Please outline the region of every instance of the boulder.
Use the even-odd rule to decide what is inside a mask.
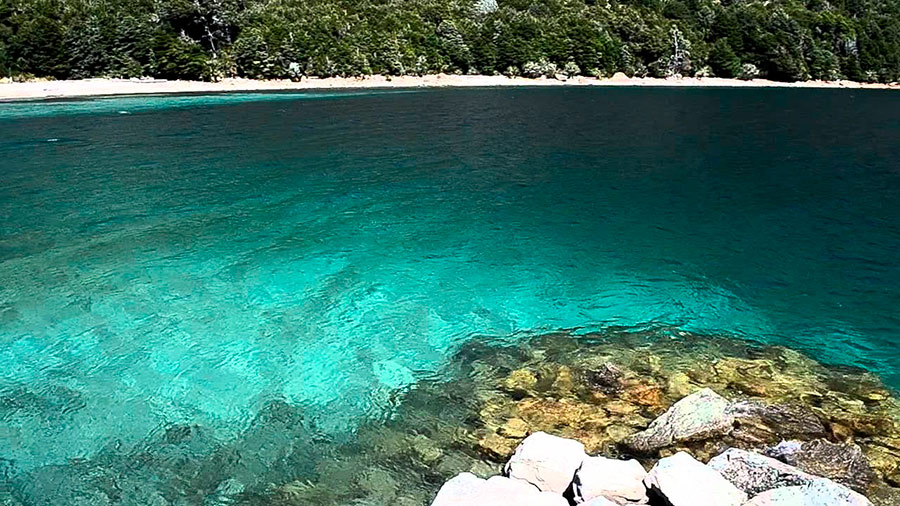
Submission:
[[[644,479],[644,484],[650,492],[651,497],[658,497],[670,506],[739,506],[747,500],[747,495],[732,484],[715,470],[702,464],[686,453],[681,452],[659,460]]]
[[[526,438],[516,449],[514,454],[507,463],[504,469],[505,474],[511,478],[520,479],[532,484],[542,491],[561,494],[567,490],[572,482],[576,471],[582,464],[587,456],[583,444],[577,441],[550,435],[543,432],[537,432]]]
[[[724,436],[728,436],[753,445],[772,444],[785,438],[801,437],[805,439],[821,437],[826,434],[826,428],[820,419],[810,409],[797,405],[770,405],[755,401],[730,402],[706,387],[680,400],[643,431],[626,438],[622,443],[635,452],[648,453],[680,443],[706,440]]]
[[[770,405],[755,401],[740,401],[732,404],[728,410],[736,422],[732,434],[735,438],[752,443],[770,443],[788,438],[800,438],[807,439],[821,437],[826,434],[826,428],[820,419],[809,409],[803,406],[791,404],[779,405]]]
[[[824,479],[818,479],[804,485],[779,488],[770,490],[758,495],[742,506],[872,506],[871,502],[863,496],[830,480]]]
[[[625,438],[622,444],[635,451],[645,453],[654,451],[677,443],[701,440],[728,434],[734,425],[734,416],[729,412],[730,402],[710,389],[705,388],[678,401],[672,407],[651,423],[646,430]]]
[[[616,504],[637,503],[647,503],[646,488],[643,481],[647,473],[641,464],[635,460],[618,460],[598,457],[586,457],[580,468],[576,471],[571,490],[575,503],[586,503],[598,498],[604,498],[612,501]]]
[[[520,480],[498,476],[485,480],[468,473],[462,473],[443,484],[431,506],[495,506],[503,504],[512,504],[524,506],[568,506],[568,502],[561,496],[550,492],[541,492],[532,485]]]
[[[804,485],[816,480],[817,478],[785,463],[763,455],[739,449],[732,448],[710,460],[707,465],[718,472],[731,483],[751,497],[772,489]]]
[[[766,454],[808,473],[827,478],[848,486],[856,491],[865,491],[874,478],[874,473],[860,447],[852,443],[837,444],[821,439],[806,442],[785,441],[766,451]]]

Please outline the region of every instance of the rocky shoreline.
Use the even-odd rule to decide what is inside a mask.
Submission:
[[[866,490],[875,476],[858,446],[847,443],[836,444],[820,438],[809,442],[785,441],[760,453],[732,448],[713,458],[705,465],[683,450],[660,459],[647,472],[637,459],[622,460],[588,455],[583,445],[577,441],[538,432],[528,436],[517,448],[500,475],[483,480],[470,473],[462,473],[443,484],[431,506],[485,506],[503,504],[527,506],[567,506],[571,504],[594,506],[635,505],[708,506],[803,506],[807,505],[872,506],[870,501],[853,488]],[[685,442],[720,436],[730,431],[747,412],[747,404],[729,402],[709,389],[704,389],[679,401],[645,430],[626,439],[624,444],[638,452]],[[769,407],[760,406],[749,410],[764,418]]]
[[[498,458],[506,457],[517,438],[529,433],[504,467],[504,477],[475,482],[471,475],[462,474],[445,483],[433,504],[437,506],[493,504],[573,504],[764,505],[872,505],[863,494],[869,493],[877,504],[900,504],[900,481],[896,399],[876,379],[860,372],[829,370],[798,353],[784,348],[757,349],[758,358],[723,356],[673,369],[664,357],[652,353],[622,357],[576,355],[575,362],[546,364],[512,370],[499,384],[505,394],[492,398],[481,411],[487,430],[479,441],[481,450]],[[643,415],[659,412],[671,397],[687,394],[650,422]],[[517,498],[503,502],[478,499],[496,497],[501,489]],[[622,460],[585,454],[585,446],[594,451],[632,459]],[[734,394],[731,401],[708,386]],[[566,435],[574,439],[552,436],[533,428]]]
[[[271,506],[348,505],[444,506],[460,501],[442,490],[479,491],[480,502],[494,497],[492,504],[641,504],[710,504],[731,504],[718,498],[721,493],[742,505],[868,504],[890,506],[900,505],[900,399],[876,375],[860,369],[825,365],[795,350],[667,328],[643,330],[613,328],[591,333],[558,332],[530,337],[473,339],[462,345],[441,370],[381,400],[386,407],[343,439],[335,438],[316,426],[315,411],[282,401],[268,402],[246,430],[234,439],[220,440],[206,427],[177,425],[151,435],[135,447],[113,445],[95,458],[20,473],[0,460],[0,505],[179,504]],[[506,500],[521,493],[541,498],[532,503]],[[801,502],[803,497],[839,497],[831,502]]]
[[[647,330],[611,329],[596,334],[551,333],[515,343],[475,341],[465,344],[440,376],[449,379],[422,381],[398,399],[393,419],[359,429],[360,443],[336,471],[334,462],[312,482],[287,484],[269,491],[284,504],[341,504],[354,500],[367,504],[444,505],[455,496],[435,499],[436,490],[446,487],[477,491],[493,504],[532,504],[527,502],[502,502],[502,498],[518,492],[541,490],[526,479],[522,489],[516,463],[524,442],[543,432],[559,444],[543,445],[549,453],[570,451],[571,456],[552,487],[554,499],[545,494],[533,504],[579,504],[591,494],[583,491],[599,485],[573,472],[584,462],[592,462],[588,476],[616,476],[640,485],[650,504],[727,504],[692,496],[688,503],[665,502],[651,491],[646,471],[660,467],[677,470],[690,459],[689,469],[718,477],[739,491],[735,504],[821,504],[797,502],[800,497],[850,497],[848,504],[900,505],[900,400],[875,374],[859,369],[824,365],[792,349],[670,329]],[[349,474],[362,477],[338,490],[332,484]],[[619,504],[640,503],[643,496],[619,496]],[[685,480],[689,491],[699,491],[697,479]],[[738,471],[752,473],[742,479]]]

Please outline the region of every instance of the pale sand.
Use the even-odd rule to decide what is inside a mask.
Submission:
[[[304,79],[299,82],[280,80],[227,79],[217,82],[151,80],[95,79],[64,81],[36,81],[17,83],[0,81],[0,100],[21,100],[97,96],[153,94],[315,90],[326,89],[454,87],[541,86],[587,86],[710,87],[764,87],[811,88],[900,89],[900,84],[875,84],[846,81],[831,81],[780,82],[756,79],[748,81],[716,78],[681,78],[675,79],[629,78],[619,75],[609,79],[578,77],[569,80],[512,78],[501,76],[467,76],[438,74],[419,77],[411,76],[387,78],[383,76],[370,76],[363,79],[349,78]]]

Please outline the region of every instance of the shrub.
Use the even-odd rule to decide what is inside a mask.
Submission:
[[[537,62],[529,61],[522,66],[522,75],[529,78],[552,77],[556,75],[558,70],[556,64],[551,62],[544,58],[542,58]]]
[[[741,65],[741,69],[740,73],[737,77],[743,80],[750,80],[754,79],[758,77],[760,73],[757,67],[753,64],[749,63],[744,63],[746,64]]]

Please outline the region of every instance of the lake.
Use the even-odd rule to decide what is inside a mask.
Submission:
[[[358,427],[395,417],[398,396],[423,380],[439,381],[455,351],[471,342],[509,343],[565,328],[577,334],[611,329],[673,329],[794,348],[828,364],[866,369],[900,388],[900,104],[893,92],[872,90],[559,88],[555,87],[110,98],[80,101],[0,104],[0,472],[15,491],[23,483],[60,482],[75,458],[104,468],[104,456],[125,454],[173,427],[201,427],[205,436],[184,458],[215,470],[222,447],[252,428],[277,405],[290,416],[258,448],[301,446],[306,441],[351,444]],[[240,487],[261,487],[277,457],[243,470]],[[209,504],[228,491],[183,499],[182,504]],[[235,485],[219,476],[207,478],[212,489]],[[157,504],[143,496],[123,494],[138,504]],[[307,459],[327,461],[329,456],[310,450]],[[18,492],[49,497],[46,489]]]

